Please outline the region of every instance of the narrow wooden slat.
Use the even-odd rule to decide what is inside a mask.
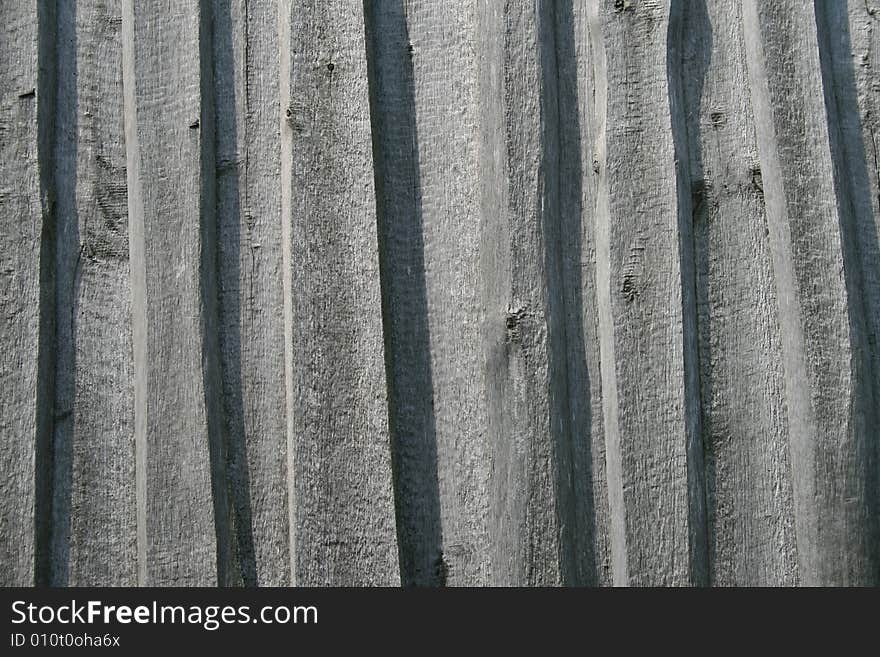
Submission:
[[[707,506],[711,582],[720,585],[792,585],[798,580],[788,441],[789,431],[785,408],[782,343],[758,149],[745,60],[740,3],[729,0],[691,0],[685,12],[682,81],[685,100],[683,110],[689,138],[689,161],[696,261],[703,438],[706,451]]]
[[[227,525],[222,497],[223,477],[215,477],[218,507],[216,532],[210,463],[223,463],[218,451],[223,442],[218,421],[218,375],[212,362],[218,351],[212,347],[213,241],[213,127],[210,98],[210,3],[180,0],[171,3],[128,0],[124,5],[123,24],[126,140],[128,167],[135,386],[135,433],[137,442],[139,583],[155,585],[209,585],[225,582],[225,573],[218,571],[229,559],[222,537]]]
[[[555,3],[557,65],[559,72],[559,97],[560,163],[558,172],[561,197],[561,217],[562,285],[566,309],[568,357],[571,363],[569,393],[574,449],[588,450],[579,460],[575,472],[575,494],[584,499],[586,535],[593,545],[582,545],[580,549],[592,551],[584,560],[588,570],[582,582],[594,586],[606,586],[612,583],[611,552],[611,525],[604,425],[598,302],[596,220],[600,181],[594,166],[597,158],[599,118],[605,111],[603,95],[595,93],[600,76],[600,54],[594,52],[590,36],[594,13],[591,0],[575,0]]]
[[[56,370],[51,582],[56,585],[132,585],[137,582],[131,309],[129,287],[127,209],[121,55],[121,7],[101,0],[57,2],[55,52],[58,79],[53,146],[53,185],[58,226],[56,253]]]
[[[282,276],[280,130],[278,11],[276,4],[246,0],[214,0],[214,78],[216,114],[219,273],[223,388],[238,561],[242,581],[249,585],[287,585],[290,581],[289,536],[286,479],[287,459],[285,387],[278,383],[284,381],[284,328]]]
[[[606,166],[608,109],[608,65],[603,34],[604,16],[599,2],[590,2],[586,8],[590,58],[594,88],[591,118],[593,126],[593,150],[592,167],[595,174],[594,201],[592,205],[595,247],[596,305],[602,403],[601,412],[605,445],[605,473],[607,484],[608,513],[609,521],[607,527],[611,582],[615,583],[615,572],[618,584],[624,581],[627,566],[625,517],[621,511],[623,504],[623,491],[617,413],[613,411],[617,403],[616,367],[600,366],[614,359],[614,334],[611,323],[602,319],[611,315],[609,188]]]
[[[49,464],[45,460],[51,433],[51,380],[39,366],[40,336],[51,337],[51,327],[41,326],[41,312],[51,312],[51,278],[41,286],[41,258],[51,257],[51,211],[47,175],[48,158],[47,141],[52,113],[50,80],[38,76],[40,27],[55,20],[51,15],[38,16],[37,2],[4,2],[0,7],[0,21],[5,31],[0,44],[0,254],[0,434],[0,498],[0,583],[5,586],[30,586],[46,575],[34,571],[38,558],[35,540],[38,533],[48,536],[39,526],[42,521],[48,528],[46,475]],[[52,76],[51,66],[43,74]],[[43,126],[38,129],[38,113]]]
[[[318,3],[279,2],[281,14],[282,210],[285,281],[288,417],[288,461],[290,488],[292,584],[392,585],[400,582],[395,532],[379,280],[376,210],[370,129],[363,5],[340,0]]]
[[[598,137],[597,264],[603,392],[610,499],[613,577],[616,585],[680,585],[705,581],[705,546],[698,396],[695,375],[693,281],[688,281],[690,207],[679,185],[684,166],[677,158],[682,145],[676,91],[670,88],[667,73],[677,74],[674,54],[680,43],[679,5],[664,2],[604,2],[592,29],[594,53],[600,49],[605,62],[597,82],[607,99],[607,113],[601,118]]]

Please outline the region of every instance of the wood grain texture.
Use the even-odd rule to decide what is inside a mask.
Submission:
[[[2,381],[0,428],[2,447],[0,479],[4,501],[0,515],[0,565],[0,580],[4,586],[28,586],[46,577],[36,570],[46,565],[42,554],[48,534],[48,472],[52,462],[46,459],[51,436],[51,380],[46,380],[46,368],[41,367],[41,354],[52,331],[51,317],[53,284],[50,276],[41,276],[41,266],[51,269],[54,226],[52,220],[48,141],[54,113],[51,99],[52,66],[38,77],[38,65],[45,62],[46,55],[40,52],[39,31],[54,25],[54,16],[38,13],[37,2],[2,3],[0,15],[5,31],[0,46],[0,79],[3,91],[0,113],[0,278],[0,321]]]
[[[612,523],[609,498],[609,472],[607,462],[599,314],[598,219],[605,211],[606,196],[601,169],[597,166],[602,149],[607,102],[604,86],[606,64],[603,45],[592,37],[600,27],[597,4],[588,0],[557,4],[557,66],[560,72],[559,124],[562,131],[559,168],[561,194],[563,199],[561,245],[571,244],[564,250],[562,280],[566,303],[569,340],[576,366],[570,371],[579,372],[581,389],[569,391],[573,430],[587,443],[579,449],[589,449],[589,459],[582,462],[576,481],[589,488],[576,490],[576,494],[588,497],[586,522],[592,542],[592,557],[587,561],[591,567],[584,580],[587,585],[606,586],[613,584],[611,541]],[[575,178],[582,180],[579,186],[568,182]]]
[[[213,128],[211,94],[210,3],[195,3],[157,3],[126,2],[123,17],[126,139],[128,158],[135,384],[135,434],[137,443],[138,543],[139,583],[154,585],[210,585],[224,582],[228,565],[228,519],[223,498],[224,477],[215,475],[212,497],[212,460],[217,470],[223,466],[218,386],[214,324],[212,313],[214,258],[214,185]],[[167,70],[168,60],[181,64]]]
[[[57,2],[55,56],[57,71],[55,129],[53,145],[53,185],[57,223],[55,263],[56,284],[54,429],[51,564],[50,582],[54,585],[135,585],[137,576],[134,421],[126,162],[123,128],[121,5],[103,0],[83,2]]]
[[[856,299],[860,293],[853,254],[853,240],[835,180],[814,9],[799,3],[778,3],[771,6],[744,4],[750,81],[756,109],[760,154],[767,163],[763,177],[777,286],[785,290],[780,308],[787,387],[799,571],[803,584],[854,583],[876,574],[875,496],[870,485],[876,474],[876,410],[871,372],[861,353],[867,347],[865,322]]]
[[[784,585],[880,585],[880,180],[878,0],[539,0],[529,3],[482,0],[145,0],[0,3],[0,346],[0,481],[0,583],[28,585]]]
[[[476,281],[479,275],[479,187],[476,19],[474,3],[447,10],[429,2],[402,2],[366,3],[374,142],[377,166],[376,179],[392,439],[394,447],[397,523],[402,583],[413,585],[474,585],[487,582],[490,574],[487,490],[490,466],[486,446],[486,392],[482,364],[473,351],[481,336],[482,311]]]
[[[879,580],[880,568],[880,432],[880,352],[878,348],[880,332],[880,252],[877,235],[880,230],[880,170],[875,139],[877,115],[875,107],[880,83],[877,70],[876,24],[878,7],[874,2],[852,3],[817,3],[815,16],[828,124],[828,129],[841,235],[844,243],[850,324],[855,353],[851,365],[859,399],[855,412],[862,416],[852,426],[855,453],[849,461],[850,490],[856,489],[843,503],[861,508],[855,511],[855,522],[863,523],[854,531],[861,555],[848,563],[846,575],[839,570],[826,575],[825,582],[847,581],[854,583]]]
[[[376,226],[376,209],[363,10],[362,5],[341,0],[327,3],[280,2],[282,29],[281,95],[285,114],[282,126],[282,211],[287,287],[285,291],[287,358],[291,582],[296,585],[394,585],[400,582],[394,513]]]
[[[219,302],[222,379],[232,508],[234,513],[239,575],[246,585],[287,585],[290,581],[287,483],[286,396],[284,385],[284,300],[281,282],[282,268],[280,151],[281,147],[281,114],[278,29],[278,9],[271,3],[258,3],[241,0],[215,0],[213,7],[214,99],[216,115],[216,149]]]
[[[697,355],[693,338],[695,320],[690,242],[690,198],[681,192],[684,163],[676,147],[680,102],[666,70],[676,71],[675,56],[679,55],[680,4],[662,2],[606,3],[601,25],[607,105],[603,135],[604,147],[596,166],[604,173],[601,215],[596,218],[602,234],[599,258],[609,258],[602,264],[600,329],[605,335],[602,357],[605,384],[606,460],[616,470],[613,495],[610,491],[611,513],[621,525],[612,534],[614,584],[682,585],[704,583],[705,569],[702,455],[696,386],[692,370]]]
[[[689,1],[685,10],[682,75],[693,219],[693,250],[695,258],[703,437],[705,455],[710,578],[717,585],[793,584],[797,582],[796,547],[782,357],[782,344],[760,159],[746,69],[742,13],[738,2]]]
[[[593,308],[595,292],[590,265],[589,242],[584,246],[585,207],[582,183],[582,153],[573,12],[570,3],[537,3],[533,8],[510,5],[483,8],[484,67],[491,71],[482,93],[485,105],[482,162],[486,170],[481,238],[486,371],[492,475],[490,501],[492,524],[493,584],[592,584],[599,580],[596,541],[604,528],[597,528],[595,506],[604,503],[604,486],[594,495],[594,413],[599,404],[589,368],[597,356],[596,332],[585,326],[584,308]],[[587,327],[595,320],[587,315]]]

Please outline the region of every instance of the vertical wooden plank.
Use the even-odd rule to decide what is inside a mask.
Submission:
[[[397,518],[402,582],[407,585],[477,585],[489,581],[487,514],[489,463],[486,452],[486,396],[481,364],[472,347],[480,342],[481,312],[478,295],[479,237],[477,102],[476,3],[466,2],[442,8],[428,1],[365,2],[366,10],[382,274]]]
[[[542,80],[538,52],[538,17],[536,9],[492,2],[483,7],[486,67],[490,72],[483,90],[484,110],[482,158],[486,165],[481,232],[483,302],[486,309],[484,341],[489,412],[488,428],[492,466],[490,488],[491,583],[496,584],[561,584],[557,522],[557,497],[553,484],[554,453],[550,431],[548,330],[544,232],[541,169]]]
[[[852,205],[853,221],[860,267],[861,297],[869,332],[869,342],[874,361],[875,396],[880,390],[880,266],[880,159],[877,134],[880,130],[880,99],[877,92],[880,88],[880,3],[874,0],[864,2],[826,3],[817,6],[817,22],[820,32],[820,51],[825,53],[830,76],[825,85],[826,93],[831,92],[832,119],[839,125],[841,145],[835,155],[840,161],[840,176],[852,185],[847,194]],[[880,440],[875,438],[875,449],[880,447]]]
[[[420,13],[412,2],[364,2],[377,204],[379,250],[388,388],[397,531],[401,581],[404,586],[444,585],[449,579],[450,554],[444,543],[444,510],[448,507],[441,493],[441,479],[447,479],[439,460],[444,452],[437,424],[437,401],[443,382],[435,384],[430,307],[426,244],[431,224],[425,212],[424,194],[430,194],[430,179],[424,183],[420,155],[425,150],[420,143],[420,119],[417,112],[416,85],[422,81],[415,69],[428,45],[411,32],[418,29]]]
[[[216,486],[212,500],[212,460],[216,469],[223,460],[218,446],[223,444],[219,422],[216,359],[211,297],[214,293],[213,184],[213,129],[210,78],[210,3],[182,0],[168,2],[127,0],[124,5],[123,24],[126,138],[128,165],[135,383],[135,429],[137,453],[139,583],[154,585],[211,585],[225,582],[226,573],[217,570],[229,562],[223,536],[228,527],[222,495],[223,476],[214,476]]]
[[[570,357],[579,372],[581,390],[570,387],[573,432],[590,450],[575,481],[586,481],[586,488],[576,489],[576,494],[587,497],[588,533],[592,540],[592,577],[585,578],[589,585],[609,586],[613,580],[611,557],[611,523],[604,423],[599,324],[597,252],[597,203],[599,196],[598,154],[600,121],[605,112],[604,96],[596,91],[603,74],[602,55],[595,50],[590,34],[595,17],[592,0],[556,3],[556,13],[559,78],[561,147],[560,183],[563,193],[561,240],[563,251],[563,290],[566,295]]]
[[[51,581],[55,585],[135,585],[137,575],[134,434],[126,182],[122,92],[121,7],[105,0],[57,2],[55,54],[58,77],[53,150],[53,184],[58,225],[56,249],[56,366]]]
[[[848,275],[855,290],[850,293],[849,302],[859,324],[864,321],[857,361],[865,388],[873,384],[873,401],[868,402],[874,410],[867,423],[863,459],[864,495],[866,504],[866,542],[875,548],[872,555],[873,570],[869,567],[861,582],[877,584],[880,580],[880,515],[880,392],[880,161],[877,136],[880,126],[880,106],[877,92],[880,87],[880,5],[874,0],[860,2],[834,3],[816,3],[816,20],[827,110],[831,129],[829,133],[842,228],[848,236],[850,262]]]
[[[608,102],[598,130],[597,265],[603,393],[612,529],[613,580],[616,585],[680,585],[705,581],[705,547],[698,397],[694,367],[696,354],[692,279],[689,281],[688,225],[690,208],[680,189],[678,150],[681,145],[676,89],[671,87],[667,75],[679,44],[678,4],[671,6],[669,1],[609,2],[597,6],[592,34],[595,50],[602,49],[601,77],[596,80]]]
[[[528,86],[502,91],[480,83],[498,71],[502,56],[491,52],[503,33],[491,8],[473,2],[453,11],[438,11],[431,2],[368,3],[368,31],[374,35],[372,64],[374,129],[377,148],[377,165],[386,321],[402,576],[413,584],[485,583],[492,577],[485,525],[496,511],[489,498],[489,440],[506,441],[505,428],[485,426],[497,382],[484,374],[486,365],[463,352],[462,345],[481,340],[488,329],[490,351],[498,350],[498,324],[506,322],[507,303],[483,305],[482,294],[469,281],[498,277],[510,265],[480,253],[480,227],[473,214],[497,215],[496,199],[479,208],[492,145],[475,152],[481,119],[486,115],[502,121],[504,132],[517,133],[519,119],[505,118],[501,109],[485,112],[499,98],[515,106],[519,95],[538,93]],[[579,69],[586,59],[576,46],[578,9],[566,2],[540,5],[542,34],[521,46],[540,66],[541,96],[548,129],[536,131],[549,184],[547,229],[553,234],[546,249],[555,305],[554,380],[546,394],[562,399],[553,438],[536,437],[568,453],[566,464],[551,475],[549,486],[568,491],[565,546],[572,581],[596,582],[597,554],[605,550],[596,508],[607,508],[601,428],[600,395],[594,285],[590,268],[592,232],[585,219],[590,191],[582,180],[582,151],[588,151],[588,126],[582,126]],[[519,176],[520,161],[511,157],[500,175]],[[520,574],[498,574],[497,582],[516,583]],[[508,540],[498,532],[496,551],[509,550]],[[494,232],[484,240],[489,253],[497,247]],[[494,178],[485,186],[491,195],[501,180]],[[558,241],[559,232],[578,238]],[[514,541],[531,540],[521,532]],[[526,177],[537,175],[526,166]]]
[[[609,111],[608,98],[608,65],[603,34],[604,14],[602,2],[592,0],[586,7],[589,48],[593,80],[593,98],[591,119],[593,124],[593,147],[592,168],[595,175],[593,204],[591,205],[594,231],[597,328],[602,396],[601,412],[605,445],[605,474],[607,483],[608,515],[607,534],[611,584],[627,582],[627,545],[625,517],[621,511],[623,507],[623,474],[621,470],[619,426],[615,410],[617,403],[616,367],[607,366],[610,359],[613,363],[614,347],[614,332],[611,320],[610,241],[610,202],[606,156],[608,147],[607,128]]]
[[[587,350],[596,348],[584,330],[584,310],[595,296],[590,273],[584,274],[583,215],[584,191],[578,91],[568,60],[574,59],[573,10],[570,3],[538,3],[533,6],[483,4],[480,28],[485,79],[480,91],[483,110],[481,165],[485,168],[482,182],[481,259],[489,439],[492,462],[490,497],[493,584],[583,584],[597,581],[597,534],[593,471],[595,460],[588,409],[593,407]]]
[[[789,431],[785,406],[782,342],[758,148],[745,59],[740,3],[729,0],[689,0],[685,11],[682,74],[684,96],[683,117],[687,125],[697,291],[703,438],[706,454],[707,508],[711,583],[719,585],[793,585],[798,579],[788,441]]]
[[[281,12],[282,190],[286,320],[288,419],[288,448],[292,581],[295,585],[362,584],[390,585],[400,583],[395,535],[377,249],[376,212],[370,132],[363,5],[340,0],[304,3],[283,1],[278,4]]]
[[[748,68],[752,94],[780,310],[785,372],[800,583],[807,585],[871,582],[877,574],[876,499],[871,485],[876,479],[876,407],[870,370],[862,355],[867,348],[867,328],[859,303],[858,266],[851,227],[846,218],[845,195],[836,189],[814,7],[799,2],[757,3],[752,1],[742,4]]]
[[[289,585],[290,575],[287,476],[286,401],[284,381],[284,316],[283,312],[281,211],[278,7],[273,3],[238,0],[214,0],[214,78],[216,114],[219,276],[222,377],[234,515],[239,568],[242,581],[249,585]]]
[[[48,512],[45,503],[45,459],[51,428],[51,380],[39,366],[41,329],[50,338],[40,314],[51,310],[51,278],[41,287],[41,260],[51,257],[51,207],[47,180],[49,124],[45,120],[52,117],[50,67],[38,78],[38,63],[45,63],[40,55],[40,38],[44,47],[51,34],[39,35],[39,28],[53,22],[51,15],[38,16],[37,2],[5,2],[0,5],[0,19],[5,31],[0,47],[0,172],[0,343],[0,440],[0,582],[5,586],[30,586],[45,575],[34,571],[38,560],[36,534],[47,535],[38,525]]]

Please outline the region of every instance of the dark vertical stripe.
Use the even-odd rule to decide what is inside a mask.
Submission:
[[[671,0],[667,40],[667,79],[671,124],[674,144],[678,210],[678,245],[681,286],[682,340],[683,352],[685,433],[687,461],[688,521],[691,584],[701,586],[708,585],[708,528],[706,514],[706,475],[703,451],[699,365],[699,335],[697,310],[696,263],[693,223],[694,213],[688,157],[688,120],[682,87],[682,71],[684,7],[686,0]]]
[[[55,351],[56,223],[53,154],[56,120],[56,42],[57,22],[56,3],[52,0],[38,0],[38,72],[37,95],[38,153],[42,217],[42,230],[40,246],[40,307],[36,406],[34,544],[34,584],[49,585],[51,576],[51,547],[53,448],[53,414],[55,387]]]
[[[202,352],[203,380],[211,472],[211,477],[217,556],[217,581],[222,587],[240,581],[233,544],[234,525],[229,502],[230,494],[230,482],[227,476],[227,448],[222,400],[222,378],[220,373],[217,268],[217,221],[216,146],[213,37],[213,0],[201,0],[199,6],[200,89],[201,99],[200,121],[201,127],[200,152],[201,176],[200,204],[201,240],[200,289],[202,309]]]
[[[414,78],[405,0],[380,3],[365,1],[364,7],[377,214],[384,342],[398,545],[402,583],[406,585],[429,586],[445,585],[445,568],[440,513],[440,504],[427,296]]]

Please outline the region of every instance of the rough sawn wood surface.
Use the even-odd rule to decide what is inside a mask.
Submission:
[[[876,0],[365,0],[2,0],[0,14],[0,579],[2,585],[880,585],[880,170],[880,3]]]

